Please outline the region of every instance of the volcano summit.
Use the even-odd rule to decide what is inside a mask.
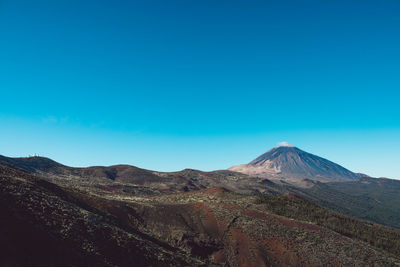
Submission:
[[[358,179],[359,175],[350,171],[343,167],[335,163],[328,160],[304,151],[287,143],[286,144],[274,148],[268,151],[247,164],[243,164],[231,167],[229,170],[243,173],[253,176],[263,177],[271,179],[281,179],[295,182],[305,179],[317,180],[322,182],[335,181],[346,181]]]

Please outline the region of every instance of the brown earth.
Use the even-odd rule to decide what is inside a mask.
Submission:
[[[346,237],[326,228],[308,222],[295,220],[269,213],[264,205],[257,204],[255,195],[240,194],[220,186],[187,192],[165,193],[154,188],[137,184],[131,185],[90,181],[73,182],[69,179],[56,178],[48,176],[42,177],[0,165],[0,230],[0,266],[29,264],[45,266],[57,265],[136,266],[324,266],[392,266],[400,264],[399,255],[394,255],[355,239]],[[205,174],[211,182],[215,178],[216,185],[221,174]],[[180,174],[187,180],[192,170],[187,170]],[[296,198],[296,195],[290,194],[287,198]],[[155,174],[162,178],[164,174]],[[230,176],[230,172],[224,174]]]

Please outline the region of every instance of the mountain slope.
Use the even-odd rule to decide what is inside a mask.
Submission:
[[[359,178],[359,175],[352,172],[339,165],[328,160],[306,152],[295,147],[281,146],[272,149],[250,162],[251,163],[231,167],[229,170],[241,172],[250,175],[264,177],[272,179],[282,179],[292,181],[300,181],[303,179],[308,179],[322,181],[344,181],[355,180]]]
[[[313,186],[305,188],[297,187],[288,187],[288,190],[309,200],[320,205],[347,215],[400,229],[400,181],[391,179],[363,177],[358,180],[346,182],[329,182],[327,183],[313,182]]]
[[[285,195],[260,195],[256,203],[264,204],[268,211],[278,215],[290,218],[314,223],[321,226],[328,228],[343,235],[363,241],[368,243],[375,247],[386,250],[396,255],[400,255],[400,231],[379,225],[355,219],[322,207],[293,194],[289,194]]]

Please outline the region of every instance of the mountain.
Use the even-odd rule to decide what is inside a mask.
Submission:
[[[339,165],[328,160],[304,151],[296,147],[288,146],[280,146],[272,149],[258,157],[249,163],[231,167],[229,170],[244,173],[253,176],[257,176],[272,179],[280,179],[294,182],[298,182],[304,179],[316,180],[325,182],[332,181],[349,181],[359,179],[361,175],[354,173]]]

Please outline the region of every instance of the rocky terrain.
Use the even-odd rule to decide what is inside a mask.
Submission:
[[[367,265],[388,266],[400,263],[397,253],[368,244],[358,238],[350,238],[332,230],[308,221],[294,220],[271,212],[265,204],[257,201],[258,195],[237,194],[219,186],[196,191],[168,194],[155,194],[151,196],[126,194],[123,198],[118,192],[114,193],[107,188],[99,188],[91,192],[87,189],[81,190],[71,183],[66,183],[61,186],[51,183],[47,179],[7,167],[0,167],[1,196],[1,265],[48,265],[145,266],[303,266],[341,265],[350,266],[363,266]],[[384,231],[392,231],[399,236],[399,231],[384,227]],[[378,227],[370,223],[371,227]]]
[[[346,181],[330,182],[306,179],[294,178],[301,182],[289,183],[287,179],[272,177],[253,176],[228,170],[209,172],[188,169],[169,173],[146,170],[127,165],[104,167],[72,168],[43,157],[11,158],[0,156],[0,266],[211,266],[400,266],[400,232],[399,203],[400,181],[365,177],[355,174]],[[294,157],[291,150],[287,150],[287,155],[277,154],[275,149],[274,155],[281,159]],[[343,175],[347,173],[346,169],[325,167]],[[299,174],[304,168],[299,164]],[[371,222],[377,222],[388,226],[379,225]],[[360,220],[355,217],[371,221]]]
[[[143,233],[111,214],[103,211],[90,204],[91,198],[81,192],[60,187],[47,181],[25,173],[8,168],[0,166],[0,205],[1,213],[0,266],[130,266],[134,264],[138,266],[193,266],[202,265],[203,262],[189,256],[168,244]],[[132,217],[134,213],[124,215]]]

